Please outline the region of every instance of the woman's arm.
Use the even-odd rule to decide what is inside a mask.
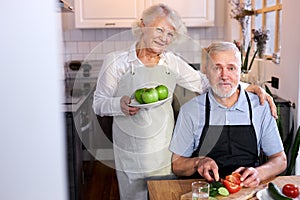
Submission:
[[[275,104],[272,97],[268,94],[266,92],[264,89],[256,85],[245,85],[245,83],[240,85],[242,85],[242,87],[246,87],[246,91],[256,94],[258,97],[259,95],[260,103],[263,104],[265,100],[267,100],[270,106],[271,112],[273,117],[278,118],[276,105]]]

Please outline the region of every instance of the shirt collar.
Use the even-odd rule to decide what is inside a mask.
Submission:
[[[231,108],[227,108],[219,103],[217,101],[212,94],[212,90],[210,87],[208,92],[211,108],[212,112],[214,110],[223,109],[234,110],[238,110],[242,112],[247,112],[248,108],[249,107],[244,105],[248,105],[247,100],[245,93],[245,90],[241,89],[241,87],[239,84],[238,88],[239,86],[240,91],[239,95],[238,100]]]

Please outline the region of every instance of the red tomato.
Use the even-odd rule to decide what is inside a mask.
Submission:
[[[298,197],[299,195],[299,190],[297,185],[291,184],[287,184],[283,186],[282,190],[283,194],[284,194],[289,197],[294,198]]]
[[[241,178],[241,174],[237,172],[234,172],[231,174],[239,179]]]
[[[224,180],[223,183],[226,188],[229,192],[230,193],[234,193],[238,192],[241,188],[241,186],[237,184],[231,182],[227,180]]]
[[[224,181],[223,182],[224,186],[227,188],[230,193],[234,193],[239,191],[241,188],[240,183],[241,183],[240,179],[241,175],[239,173],[235,172],[231,174],[226,176]]]
[[[240,180],[241,175],[238,173],[234,173],[230,175],[227,175],[225,178],[225,179],[232,183],[240,185],[241,181]]]

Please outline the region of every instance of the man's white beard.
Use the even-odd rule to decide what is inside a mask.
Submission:
[[[215,94],[216,95],[220,98],[227,98],[233,95],[236,91],[238,87],[238,85],[236,85],[236,86],[232,88],[229,92],[225,93],[223,91],[219,90],[217,86],[211,86],[212,90]]]

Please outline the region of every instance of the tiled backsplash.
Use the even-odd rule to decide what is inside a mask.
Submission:
[[[86,59],[88,55],[92,52],[95,47],[97,47],[98,58],[96,59],[101,59],[106,53],[110,51],[119,50],[126,46],[132,44],[132,41],[128,41],[130,37],[127,38],[126,34],[122,36],[111,38],[119,33],[126,32],[130,33],[130,29],[119,28],[111,29],[77,29],[72,26],[74,26],[72,23],[71,27],[65,27],[71,25],[64,25],[65,21],[63,20],[64,31],[63,29],[64,49],[65,53],[64,56],[65,62],[72,60],[82,60]],[[191,63],[199,63],[201,59],[200,52],[201,52],[201,48],[206,47],[213,41],[222,40],[224,37],[223,31],[223,27],[202,27],[200,28],[188,28],[188,34],[193,42],[193,48],[189,44],[177,51],[176,52],[184,58]]]

